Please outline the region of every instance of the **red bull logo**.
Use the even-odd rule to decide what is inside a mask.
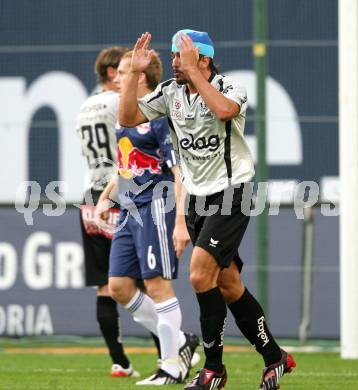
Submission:
[[[118,169],[121,176],[126,179],[131,179],[135,176],[142,176],[146,170],[154,174],[160,174],[162,171],[161,167],[162,159],[158,157],[158,158],[143,152],[133,145],[131,141],[128,137],[124,137],[119,140],[117,149],[118,155]]]

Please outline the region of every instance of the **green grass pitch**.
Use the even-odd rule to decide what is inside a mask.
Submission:
[[[119,389],[128,390],[142,388],[146,389],[159,388],[156,386],[135,386],[135,379],[125,378],[111,378],[109,374],[110,360],[105,354],[72,354],[10,353],[3,350],[0,354],[0,390],[9,390],[103,390]],[[281,390],[358,390],[358,361],[342,361],[337,353],[327,352],[323,353],[293,353],[298,366],[293,374],[285,375],[281,382]],[[226,352],[224,359],[230,376],[225,390],[257,390],[262,367],[262,360],[255,352]],[[129,355],[135,368],[141,372],[142,378],[152,373],[156,364],[156,356],[152,354],[133,353]],[[170,389],[182,389],[183,385],[170,385]]]

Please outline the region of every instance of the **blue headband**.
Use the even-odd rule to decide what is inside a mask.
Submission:
[[[202,32],[189,29],[184,29],[179,31],[173,36],[172,41],[172,45],[171,52],[180,52],[175,42],[179,33],[183,33],[187,35],[192,39],[194,46],[199,48],[199,54],[213,58],[214,56],[214,50],[213,43],[209,36],[207,32]]]

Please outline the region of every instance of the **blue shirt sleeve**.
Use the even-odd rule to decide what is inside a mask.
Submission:
[[[151,125],[158,143],[159,145],[160,151],[162,155],[167,166],[170,168],[177,165],[175,154],[169,130],[168,121],[166,117],[151,122]]]

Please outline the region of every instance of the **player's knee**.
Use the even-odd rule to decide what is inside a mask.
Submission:
[[[238,300],[242,295],[245,289],[243,283],[238,283],[237,285],[231,284],[220,284],[219,282],[219,285],[220,291],[223,296],[226,303],[230,304]]]
[[[147,294],[154,300],[156,300],[156,297],[157,299],[159,294],[160,296],[160,291],[159,286],[158,286],[154,284],[146,284],[145,282],[146,290]]]
[[[130,300],[131,298],[129,289],[127,289],[125,284],[120,282],[110,282],[109,285],[109,293],[112,298],[113,299],[117,302],[123,305],[127,304]]]
[[[231,303],[234,301],[233,297],[233,293],[229,288],[225,287],[219,286],[220,291],[226,303],[230,304]]]
[[[211,277],[203,270],[192,270],[190,274],[190,281],[194,290],[197,292],[204,292],[209,290],[214,287],[215,287],[217,281],[213,281]]]
[[[146,280],[144,282],[146,289],[147,294],[156,302],[161,301],[163,301],[174,297],[175,295],[172,285],[171,281],[169,280],[165,280],[161,277],[157,277],[152,279]]]

